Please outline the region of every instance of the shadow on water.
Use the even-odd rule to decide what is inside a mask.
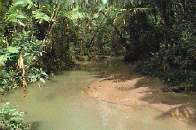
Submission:
[[[31,130],[37,130],[40,126],[40,125],[44,123],[40,121],[33,121],[35,122],[30,122],[31,126]]]
[[[138,74],[134,73],[132,69],[133,67],[126,65],[122,59],[122,57],[116,58],[112,58],[112,57],[108,59],[103,59],[99,61],[97,61],[93,63],[86,64],[80,65],[79,70],[82,70],[87,71],[93,74],[95,77],[100,78],[106,78],[104,79],[108,80],[124,81],[128,80],[140,77],[142,77]]]

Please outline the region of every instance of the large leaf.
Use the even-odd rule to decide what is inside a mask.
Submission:
[[[102,0],[103,5],[104,4],[107,4],[108,2],[108,0]]]
[[[68,17],[70,19],[74,20],[81,19],[85,18],[85,13],[80,10],[79,6],[76,6],[78,7],[74,8],[70,11],[65,14],[67,18]]]
[[[6,55],[0,55],[0,66],[4,65],[8,58],[8,56]]]
[[[12,5],[16,6],[25,7],[27,6],[29,10],[33,5],[33,4],[32,0],[14,0],[14,4]]]
[[[18,53],[19,52],[19,48],[17,47],[11,47],[11,46],[7,48],[7,51],[10,53]]]
[[[39,10],[35,10],[37,11],[33,11],[33,15],[35,19],[39,21],[40,23],[44,21],[50,21],[50,17],[46,14]]]
[[[11,7],[8,13],[6,20],[7,21],[19,24],[23,26],[25,26],[24,22],[23,21],[27,20],[27,18],[24,14],[24,13],[21,12],[23,11],[20,11]]]

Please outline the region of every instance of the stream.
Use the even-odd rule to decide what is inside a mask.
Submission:
[[[93,99],[93,98],[86,96],[83,91],[87,88],[89,84],[99,79],[96,74],[90,71],[86,70],[75,70],[71,71],[67,71],[60,75],[56,76],[51,80],[47,81],[45,85],[41,85],[40,87],[36,84],[29,88],[27,97],[23,97],[23,90],[17,90],[7,96],[3,97],[3,102],[9,102],[14,105],[20,110],[26,112],[26,120],[33,123],[33,130],[194,130],[194,127],[171,118],[161,119],[155,118],[161,114],[161,112],[145,107],[138,107],[132,108],[128,111],[124,111],[122,106],[117,104],[113,104]]]

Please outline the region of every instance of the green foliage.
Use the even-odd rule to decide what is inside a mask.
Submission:
[[[4,104],[4,105],[0,107],[0,129],[7,130],[30,130],[30,125],[24,121],[24,113],[22,112],[17,111],[16,108],[12,107],[9,103],[8,103]]]
[[[40,20],[38,21],[46,20],[45,18],[43,19],[39,19],[38,17],[38,13],[33,18],[31,15],[32,10],[35,5],[29,0],[21,0],[23,1],[14,0],[12,4],[8,10],[4,20],[6,24],[4,25],[4,29],[9,28],[11,29],[9,30],[4,30],[4,37],[0,38],[1,43],[0,62],[1,67],[0,70],[0,86],[1,92],[7,91],[14,88],[21,86],[22,78],[24,81],[23,77],[20,66],[19,68],[19,58],[22,54],[22,63],[20,63],[20,64],[24,64],[25,78],[25,80],[29,83],[30,83],[41,80],[42,82],[44,77],[45,79],[47,76],[40,67],[39,63],[38,62],[39,58],[42,54],[43,50],[42,49],[44,45],[43,45],[42,41],[37,40],[35,36],[33,34],[34,29],[31,27],[33,27],[32,22],[34,18]],[[35,76],[34,77],[31,75],[35,74]]]
[[[42,10],[38,10],[31,12],[33,13],[33,17],[37,20],[40,22],[38,23],[41,23],[45,21],[49,22],[50,21],[50,17],[46,14],[42,12],[40,11]]]
[[[165,6],[160,9],[160,15],[162,12],[161,19],[162,23],[156,24],[154,26],[158,27],[160,31],[159,33],[161,37],[155,37],[157,41],[157,45],[158,45],[156,50],[152,50],[152,49],[148,51],[150,55],[148,55],[140,67],[138,67],[140,71],[145,74],[149,74],[153,76],[157,76],[164,80],[165,82],[170,84],[171,88],[177,88],[181,90],[187,90],[185,91],[195,90],[196,86],[196,73],[195,62],[196,64],[195,55],[196,51],[195,36],[194,37],[195,29],[193,23],[192,14],[194,9],[191,7],[191,3],[182,1],[178,0],[179,1],[172,1],[168,2]],[[190,4],[190,8],[186,7]],[[139,39],[141,39],[141,34]]]
[[[24,61],[26,72],[27,81],[29,82],[33,82],[37,81],[42,80],[48,76],[40,69],[39,68],[38,60],[39,58],[42,54],[42,43],[33,37],[30,38],[30,33],[28,32],[22,32],[14,36],[12,40],[12,41],[8,47],[2,49],[4,50],[1,52],[0,59],[2,67],[1,71],[0,78],[1,89],[6,90],[10,90],[11,88],[15,88],[20,86],[20,81],[21,77],[20,72],[17,66],[18,62],[18,58],[21,52],[21,50],[24,54]],[[33,75],[34,73],[34,77]]]
[[[13,0],[12,3],[8,2],[8,6],[1,8],[1,12],[5,12],[0,23],[1,25],[0,30],[4,30],[0,38],[0,43],[1,49],[0,54],[1,76],[0,82],[4,88],[11,88],[20,84],[21,77],[21,73],[17,66],[18,60],[22,53],[24,61],[26,73],[26,80],[30,83],[39,80],[43,82],[44,77],[48,77],[44,71],[48,73],[60,71],[70,67],[73,63],[72,60],[79,60],[83,55],[89,59],[94,60],[100,55],[124,55],[127,62],[132,62],[141,61],[142,65],[140,69],[142,73],[158,76],[173,86],[190,86],[195,89],[195,64],[196,54],[194,21],[192,20],[194,16],[194,7],[192,1],[176,0],[171,1],[167,0],[163,1],[151,0],[94,0],[88,1],[84,0],[74,1],[54,0],[56,1],[22,0]],[[5,5],[0,3],[1,7]]]
[[[27,9],[31,9],[29,8],[33,7],[33,3],[32,0],[13,0],[13,5],[16,6],[23,7],[27,7]]]

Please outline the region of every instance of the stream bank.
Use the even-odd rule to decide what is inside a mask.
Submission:
[[[196,119],[196,103],[195,98],[196,100],[196,94],[194,93],[186,94],[188,93],[177,93],[169,91],[165,91],[166,85],[157,78],[148,77],[141,75],[137,74],[133,71],[135,66],[133,65],[125,65],[122,61],[118,60],[118,62],[113,62],[112,67],[106,65],[104,70],[99,70],[100,79],[96,81],[89,85],[88,89],[83,92],[88,96],[95,98],[97,100],[113,104],[121,105],[126,107],[126,111],[133,107],[145,107],[158,110],[162,113],[158,118],[165,118],[170,117],[181,121],[185,123],[189,123],[195,125]],[[103,65],[99,65],[102,66],[103,69]]]
[[[1,98],[2,102],[9,102],[14,105],[17,106],[18,110],[26,112],[26,118],[24,119],[33,124],[33,130],[65,130],[63,129],[72,130],[143,130],[195,130],[195,128],[187,122],[180,121],[170,116],[164,116],[165,112],[158,109],[152,108],[150,101],[155,101],[156,97],[152,98],[152,94],[150,87],[138,87],[138,89],[131,89],[130,87],[135,85],[142,81],[143,85],[147,85],[146,80],[141,80],[137,75],[130,71],[129,67],[121,62],[114,61],[108,61],[103,64],[85,64],[79,69],[67,71],[59,75],[55,76],[44,84],[40,86],[34,85],[28,89],[28,94],[25,98],[23,95],[23,90],[17,90]],[[149,103],[141,102],[144,95],[147,97]],[[176,107],[172,106],[171,108],[166,105],[166,111]],[[181,100],[175,105],[180,105]],[[163,94],[161,99],[164,99]],[[185,99],[182,101],[186,101],[186,97]]]

